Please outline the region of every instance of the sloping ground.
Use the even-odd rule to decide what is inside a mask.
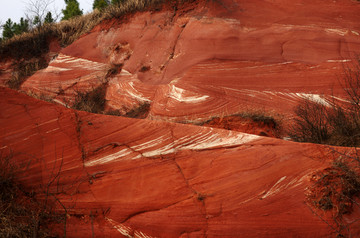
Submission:
[[[118,110],[124,113],[145,103],[150,103],[150,112],[144,120],[84,113],[34,99],[1,87],[0,112],[0,149],[2,154],[10,153],[24,171],[18,172],[22,182],[40,191],[46,187],[67,209],[66,235],[70,237],[122,237],[328,237],[335,234],[330,225],[334,225],[327,213],[314,214],[306,200],[305,191],[314,172],[328,166],[328,148],[317,145],[296,143],[233,131],[193,125],[178,124],[173,122],[203,122],[213,117],[222,117],[240,112],[258,110],[283,115],[286,120],[292,116],[292,109],[301,99],[306,98],[322,103],[345,96],[338,80],[343,72],[344,63],[349,63],[360,50],[359,2],[347,0],[326,2],[303,0],[291,1],[246,1],[225,0],[221,1],[198,1],[181,9],[139,13],[117,20],[104,22],[60,52],[47,68],[36,73],[22,85],[22,90],[52,97],[57,103],[71,105],[79,92],[86,92],[106,83],[107,110]],[[345,221],[354,237],[360,236],[358,221],[359,211],[355,210]],[[62,226],[54,226],[59,232],[63,232]],[[258,134],[262,131],[246,130]]]
[[[256,108],[289,116],[293,107],[303,98],[309,98],[315,100],[333,100],[329,95],[340,96],[344,93],[339,83],[344,65],[350,62],[360,50],[360,25],[357,13],[360,9],[360,4],[355,1],[346,0],[327,3],[320,1],[243,1],[226,0],[222,1],[197,1],[181,10],[137,13],[122,20],[115,20],[103,23],[61,52],[48,68],[28,79],[22,86],[22,90],[51,95],[61,102],[73,100],[77,91],[88,90],[102,82],[109,82],[106,96],[108,109],[126,111],[145,102],[152,103],[148,118],[185,122],[199,122],[214,116],[229,115],[237,112]]]
[[[314,171],[327,165],[323,159],[325,151],[323,147],[316,145],[295,143],[236,132],[196,126],[109,116],[79,112],[34,99],[1,87],[1,117],[0,121],[1,135],[0,148],[3,155],[11,152],[15,161],[22,165],[27,165],[19,175],[20,180],[28,186],[47,186],[56,176],[57,182],[50,184],[50,189],[68,210],[67,237],[88,237],[93,234],[110,237],[130,236],[143,237],[286,237],[292,236],[305,237],[328,237],[332,232],[328,225],[312,213],[305,201],[304,189],[309,185],[309,179]],[[353,235],[359,234],[357,230],[352,230]],[[355,211],[352,217],[359,216]]]

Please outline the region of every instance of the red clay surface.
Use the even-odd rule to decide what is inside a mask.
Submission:
[[[50,96],[59,104],[71,104],[77,92],[88,91],[107,81],[107,110],[125,111],[145,103],[150,103],[151,107],[147,118],[141,120],[80,112],[34,99],[1,87],[0,148],[2,153],[12,153],[15,160],[22,164],[31,164],[20,178],[27,185],[47,184],[55,170],[61,171],[59,185],[64,191],[57,196],[69,211],[67,237],[88,237],[92,235],[111,237],[325,237],[335,236],[330,226],[314,213],[306,202],[305,191],[314,172],[328,166],[327,148],[319,145],[295,143],[261,136],[263,131],[274,136],[267,128],[241,126],[240,122],[232,123],[229,130],[175,123],[180,122],[201,123],[213,117],[222,117],[236,113],[259,110],[271,115],[282,115],[285,122],[293,116],[292,108],[303,98],[325,103],[334,98],[345,98],[339,82],[347,64],[351,64],[356,53],[360,52],[360,5],[357,1],[343,0],[329,2],[304,0],[288,1],[283,0],[263,1],[224,0],[220,1],[201,1],[176,12],[168,10],[137,13],[123,21],[115,20],[103,23],[60,52],[47,68],[36,73],[22,85],[22,90]],[[358,222],[352,223],[360,213],[357,209],[345,219],[354,238],[360,235]],[[327,213],[320,212],[320,216],[332,225]],[[95,220],[91,223],[91,214],[96,214]]]
[[[346,65],[350,64],[360,49],[360,25],[356,11],[360,6],[356,1],[344,0],[324,4],[322,1],[303,1],[290,2],[284,1],[203,1],[176,14],[172,11],[138,13],[125,20],[123,24],[114,20],[96,27],[93,31],[61,51],[60,55],[51,63],[49,68],[37,73],[23,84],[22,89],[40,94],[47,94],[56,98],[58,102],[68,103],[72,101],[76,92],[88,90],[105,81],[109,81],[106,98],[108,109],[116,109],[131,108],[143,102],[151,102],[150,119],[162,119],[174,121],[204,121],[213,116],[228,115],[253,108],[290,115],[293,108],[301,98],[312,98],[316,100],[322,97],[328,100],[327,95],[342,96],[343,91],[339,83]],[[109,76],[108,70],[119,66],[120,73]]]
[[[301,144],[237,132],[190,125],[99,115],[76,111],[37,100],[1,87],[1,118],[0,122],[1,134],[0,149],[3,154],[11,152],[18,163],[27,167],[19,176],[20,180],[29,186],[46,185],[59,170],[59,181],[51,186],[50,191],[64,191],[56,195],[68,209],[69,215],[67,237],[89,237],[93,228],[95,234],[111,237],[120,237],[124,235],[145,234],[152,237],[212,237],[216,236],[229,237],[286,237],[290,236],[307,237],[328,237],[332,230],[318,217],[313,214],[306,203],[305,191],[312,173],[328,164],[324,159],[325,147],[309,144]],[[96,214],[95,225],[91,226],[89,214]]]

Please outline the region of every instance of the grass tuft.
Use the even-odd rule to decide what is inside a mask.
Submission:
[[[316,208],[325,211],[329,211],[335,226],[335,231],[339,237],[343,237],[348,236],[349,230],[344,220],[343,216],[352,212],[354,205],[359,206],[358,202],[354,199],[360,195],[360,183],[359,158],[346,155],[342,155],[335,159],[331,166],[315,173],[312,177],[312,185],[308,188],[307,199],[310,204]]]
[[[88,92],[77,92],[76,96],[75,97],[75,101],[72,107],[73,108],[77,110],[85,111],[93,113],[102,113],[104,110],[106,101],[105,97],[106,91],[106,84],[101,84],[101,85]]]
[[[24,60],[17,62],[13,64],[13,70],[11,78],[7,82],[8,87],[14,89],[19,89],[24,80],[33,74],[37,71],[46,67],[47,67],[48,63],[47,62],[44,58],[40,57],[41,58],[34,58],[30,60]]]
[[[54,237],[55,234],[49,229],[48,225],[53,222],[57,223],[63,221],[63,214],[59,214],[54,211],[50,202],[46,203],[42,200],[37,200],[35,193],[27,191],[30,189],[24,189],[21,184],[17,180],[17,175],[20,169],[13,163],[11,154],[8,156],[0,155],[0,237]]]
[[[112,110],[105,112],[105,114],[110,115],[117,116],[121,116],[125,117],[134,118],[143,119],[147,117],[149,113],[151,104],[148,102],[143,102],[131,109],[127,109],[129,110],[125,113],[123,113],[119,110]]]
[[[271,136],[280,137],[282,131],[281,120],[265,112],[261,111],[247,111],[239,113],[233,114],[220,117],[213,117],[206,121],[197,124],[203,126],[208,126],[230,130],[238,130],[242,131],[246,130],[246,132],[251,133],[255,133],[258,128],[260,136]]]

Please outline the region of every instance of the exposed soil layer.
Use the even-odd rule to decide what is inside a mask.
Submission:
[[[165,8],[161,10],[135,13],[124,18],[104,22],[60,52],[45,69],[39,71],[22,83],[21,90],[33,94],[45,96],[57,104],[41,101],[6,88],[0,88],[0,154],[11,156],[24,170],[19,173],[19,179],[27,187],[36,190],[48,186],[50,191],[67,209],[68,217],[66,231],[67,237],[216,237],[329,237],[337,235],[332,227],[336,226],[330,212],[318,214],[306,200],[305,189],[310,186],[313,174],[329,166],[332,148],[311,144],[290,142],[279,139],[278,124],[271,120],[254,120],[254,115],[248,117],[228,116],[258,111],[273,115],[282,115],[285,127],[293,115],[293,109],[303,98],[327,105],[333,100],[344,100],[346,96],[341,85],[344,68],[352,64],[356,53],[360,51],[360,2],[343,0],[329,2],[304,0],[287,1],[239,0],[217,1],[196,1],[189,3],[182,9]],[[84,95],[102,85],[106,86],[104,111],[118,116],[91,113],[65,108],[75,103],[77,95]],[[360,236],[359,209],[355,209],[345,220],[353,237]],[[0,80],[5,82],[11,74],[8,61],[0,66]],[[64,228],[56,225],[55,229],[62,233]],[[51,49],[59,50],[55,42]],[[142,119],[126,118],[131,115]]]
[[[123,115],[130,109],[145,103],[152,104],[147,118],[182,122],[201,122],[215,116],[228,115],[255,109],[274,112],[291,117],[293,108],[303,97],[326,102],[332,100],[334,96],[343,97],[344,93],[340,83],[344,67],[352,63],[353,58],[360,49],[360,25],[356,12],[360,7],[358,2],[347,0],[331,2],[325,6],[323,2],[303,0],[290,3],[286,1],[203,1],[187,4],[185,9],[157,11],[138,13],[120,20],[105,21],[91,32],[64,49],[48,68],[39,72],[25,82],[21,89],[35,93],[50,95],[55,101],[71,105],[77,92],[83,92],[104,82],[108,82],[106,110],[119,110]]]
[[[94,233],[113,237],[142,233],[152,237],[178,237],[187,235],[235,237],[241,234],[247,237],[287,237],[291,235],[303,237],[327,237],[332,232],[328,225],[312,213],[305,201],[304,189],[309,186],[312,173],[327,166],[327,153],[325,147],[309,144],[300,144],[233,131],[158,121],[143,120],[79,112],[31,98],[8,89],[0,88],[2,96],[0,102],[2,117],[0,121],[1,135],[1,154],[11,153],[15,161],[26,168],[19,176],[20,181],[36,190],[48,184],[59,171],[56,182],[51,184],[49,191],[53,193],[67,209],[68,214],[67,229],[67,237],[87,237]],[[352,234],[358,234],[354,227]],[[348,219],[356,217],[356,212]],[[60,234],[63,228],[59,226]],[[329,216],[328,223],[332,222]]]

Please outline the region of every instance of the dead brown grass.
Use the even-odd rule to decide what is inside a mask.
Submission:
[[[255,133],[254,128],[262,129],[260,135],[265,136],[271,136],[280,138],[283,132],[282,125],[282,118],[278,115],[260,110],[255,111],[253,110],[245,111],[233,114],[213,117],[206,121],[197,124],[197,125],[214,127],[217,128],[221,128],[229,130],[236,130],[241,131],[245,130],[243,125],[247,125],[246,133]]]
[[[105,97],[106,91],[106,83],[102,84],[95,88],[87,92],[77,92],[75,99],[75,101],[72,107],[73,108],[77,110],[85,111],[93,113],[102,113],[104,110],[105,105],[106,101]]]
[[[344,221],[344,215],[352,213],[354,205],[359,207],[359,204],[356,200],[360,193],[360,163],[358,155],[347,155],[336,152],[337,156],[329,167],[313,174],[311,181],[312,181],[312,185],[308,188],[307,199],[310,205],[321,210],[330,212],[330,215],[333,221],[333,225],[327,224],[331,226],[338,237],[350,237],[350,232],[349,225],[352,225]]]
[[[14,164],[11,154],[5,156],[0,153],[0,237],[54,237],[55,234],[48,228],[48,224],[62,222],[64,215],[56,212],[52,209],[52,203],[50,202],[45,203],[44,200],[40,200],[36,199],[36,193],[30,190],[29,188],[25,189],[17,179],[17,175],[20,171],[19,167]]]
[[[13,70],[11,78],[7,82],[8,87],[14,89],[19,89],[21,85],[27,77],[31,76],[33,74],[37,71],[46,67],[47,67],[48,64],[44,58],[40,57],[38,58],[34,58],[30,60],[23,60],[13,63]]]

